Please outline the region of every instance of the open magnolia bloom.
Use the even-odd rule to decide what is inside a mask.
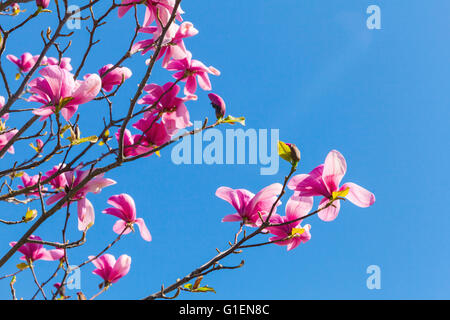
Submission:
[[[338,151],[332,150],[327,156],[324,164],[317,167],[308,174],[302,174],[294,176],[288,183],[288,188],[294,190],[302,196],[306,197],[311,196],[323,196],[318,208],[324,208],[318,214],[320,219],[327,221],[332,221],[337,217],[340,209],[340,202],[339,198],[343,198],[347,199],[351,202],[360,207],[369,207],[375,202],[375,198],[374,194],[360,186],[352,182],[346,183],[339,187],[342,179],[346,172],[347,167],[345,159]],[[330,206],[329,202],[333,202]]]
[[[2,96],[0,96],[0,110],[4,107],[5,103],[5,98]],[[7,120],[9,119],[9,115],[10,114],[6,113],[0,118],[2,119]]]
[[[18,130],[14,129],[1,134],[0,135],[0,150],[2,150],[8,143],[18,132]],[[14,146],[12,145],[8,148],[7,152],[11,154],[14,154],[15,152]]]
[[[230,203],[237,211],[236,213],[225,216],[222,220],[222,222],[232,222],[241,221],[243,224],[255,227],[260,225],[261,221],[260,217],[265,218],[270,212],[274,203],[277,201],[277,195],[281,194],[282,185],[278,183],[275,183],[264,188],[255,195],[246,189],[233,189],[226,187],[221,187],[217,189],[216,196]],[[278,201],[277,206],[281,205],[281,201]],[[276,210],[275,206],[273,214]]]
[[[17,250],[24,255],[19,259],[29,262],[33,262],[38,260],[53,261],[61,259],[64,255],[64,249],[58,249],[48,250],[44,248],[42,244],[30,243],[26,243]],[[28,239],[41,241],[43,240],[39,236],[31,235]],[[11,247],[15,246],[17,242],[11,242],[10,245]]]
[[[43,68],[39,73],[43,76],[32,80],[29,84],[32,95],[28,100],[31,101],[42,103],[41,107],[33,111],[34,114],[41,116],[41,121],[46,119],[52,114],[60,112],[63,117],[66,121],[70,120],[77,110],[79,105],[86,103],[94,99],[100,91],[103,82],[97,74],[89,74],[84,81],[74,80],[72,74],[67,70],[55,65]]]
[[[96,268],[92,273],[99,276],[108,284],[116,283],[120,279],[125,276],[129,272],[131,263],[131,257],[127,255],[122,255],[116,260],[114,256],[110,254],[104,254],[104,255],[92,261],[92,262]],[[96,256],[89,256],[89,259],[94,259]]]
[[[184,22],[179,26],[174,23],[171,25],[165,35],[162,47],[157,57],[158,60],[164,57],[162,64],[163,68],[166,68],[170,60],[173,59],[178,60],[186,58],[187,54],[186,48],[184,44],[184,39],[198,34],[198,30],[194,28],[193,24],[189,22]],[[153,26],[140,28],[139,32],[144,33],[153,34],[153,38],[140,41],[134,45],[131,51],[134,52],[142,51],[143,55],[153,48],[157,40],[161,35],[163,29],[158,25],[157,27]]]
[[[129,68],[125,67],[118,67],[107,73],[106,72],[112,68],[113,68],[113,64],[107,64],[98,71],[99,74],[102,80],[102,87],[107,93],[113,90],[114,86],[121,85],[124,81],[128,79],[132,76],[132,72]]]
[[[161,22],[165,26],[169,20],[175,5],[175,0],[122,0],[122,6],[119,7],[118,15],[121,19],[135,4],[145,4],[146,8],[145,16],[143,25],[147,26],[156,20]],[[184,12],[179,5],[176,15],[176,19],[179,21],[183,21],[181,16]],[[129,4],[128,6],[125,4]]]
[[[147,94],[137,102],[140,104],[147,105],[153,107],[153,111],[149,111],[145,113],[143,119],[140,120],[133,126],[138,129],[144,132],[144,135],[148,135],[151,141],[152,133],[146,133],[149,129],[158,131],[162,135],[160,140],[167,142],[169,137],[164,137],[165,133],[170,136],[175,135],[180,130],[192,126],[189,113],[185,104],[186,101],[195,100],[196,96],[189,96],[181,98],[177,96],[180,91],[180,87],[171,82],[169,82],[162,86],[154,84],[150,84],[144,87]],[[153,129],[153,121],[160,116],[164,130],[161,128]]]
[[[172,71],[178,71],[172,76],[176,79],[183,82],[186,82],[186,87],[185,85],[184,91],[186,95],[194,95],[197,89],[197,80],[199,85],[203,90],[208,91],[212,90],[211,82],[209,78],[209,74],[212,74],[218,76],[220,75],[220,71],[211,66],[207,67],[201,62],[197,60],[192,59],[192,55],[190,51],[187,51],[186,58],[178,60],[173,60],[169,62],[167,66],[167,70]]]
[[[34,66],[39,57],[38,55],[34,56],[30,53],[26,52],[22,54],[20,58],[17,57],[11,54],[6,56],[6,58],[17,66],[20,72],[26,73],[30,71]]]
[[[268,239],[274,242],[274,244],[282,246],[286,245],[288,251],[294,249],[302,243],[308,242],[311,238],[310,230],[311,226],[308,224],[302,227],[300,218],[308,214],[312,208],[313,204],[313,197],[301,197],[295,195],[289,199],[286,205],[286,216],[281,216],[277,214],[272,215],[270,219],[271,224],[284,224],[279,226],[269,227],[266,229],[275,236]],[[287,223],[291,221],[294,222]]]
[[[77,202],[78,216],[78,228],[80,231],[84,231],[90,228],[95,223],[95,212],[92,204],[86,197],[87,193],[92,193],[96,194],[100,193],[103,188],[116,184],[114,180],[104,178],[104,174],[100,174],[89,181],[71,198],[71,202]],[[60,186],[63,190],[48,198],[46,202],[49,205],[59,201],[67,195],[68,190],[72,189],[77,186],[89,175],[89,171],[76,170],[67,172],[61,174],[64,178],[58,179],[58,183],[64,183]],[[66,206],[67,202],[63,205]]]
[[[108,208],[102,211],[103,213],[115,216],[120,219],[115,224],[113,227],[114,232],[118,234],[127,234],[131,232],[135,224],[138,225],[140,232],[142,238],[147,241],[151,241],[152,239],[151,235],[143,219],[141,218],[136,218],[136,210],[135,203],[132,197],[127,194],[120,194],[112,196],[108,199],[108,203],[114,207],[112,208]]]

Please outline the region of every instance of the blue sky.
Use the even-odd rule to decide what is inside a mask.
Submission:
[[[272,246],[250,249],[225,261],[229,265],[238,264],[242,258],[247,263],[239,270],[218,272],[207,277],[204,283],[216,288],[217,294],[183,294],[180,298],[199,299],[450,299],[450,243],[448,233],[450,219],[446,205],[450,199],[444,188],[448,184],[449,132],[449,63],[450,46],[448,39],[450,2],[444,1],[367,1],[359,0],[337,1],[261,1],[234,1],[184,1],[185,20],[193,22],[201,34],[185,42],[194,57],[221,70],[223,75],[213,78],[213,90],[226,99],[229,114],[247,117],[247,128],[280,130],[281,140],[297,144],[303,154],[299,172],[306,173],[323,162],[329,150],[337,149],[346,157],[349,170],[343,181],[353,181],[374,192],[378,201],[366,210],[345,202],[337,219],[329,224],[314,217],[310,219],[312,240],[290,252],[281,247]],[[100,213],[110,195],[125,192],[134,196],[139,215],[145,218],[154,239],[149,245],[136,234],[127,236],[110,251],[113,255],[128,254],[133,258],[131,272],[101,297],[106,299],[141,298],[182,277],[214,256],[216,248],[225,248],[239,226],[219,221],[223,216],[234,212],[231,205],[213,196],[219,186],[243,188],[256,192],[268,184],[282,181],[289,168],[288,163],[280,163],[279,174],[271,176],[260,176],[260,165],[174,165],[170,160],[170,150],[164,150],[161,158],[151,157],[123,167],[107,175],[119,183],[90,198],[96,209],[98,221],[88,235],[89,245],[73,251],[70,260],[76,263],[99,251],[115,237],[112,228],[115,218]],[[117,61],[133,30],[133,18],[130,14],[118,23],[114,18],[101,32],[102,45],[95,49],[82,74],[95,72],[105,64]],[[35,28],[44,28],[42,21],[32,24],[8,45],[7,52],[19,55],[25,50],[36,53],[42,43]],[[144,73],[144,58],[135,56],[126,65],[135,72],[115,101],[115,114],[125,114],[130,93]],[[95,103],[80,107],[82,131],[92,135],[101,124],[96,117],[107,109]],[[205,92],[199,92],[199,101],[187,104],[193,121],[214,117]],[[381,7],[382,30],[368,30],[366,8],[373,3]],[[91,296],[100,280],[91,273],[93,266],[87,266],[82,272],[82,291]],[[377,264],[381,269],[381,290],[368,290],[366,267]],[[60,232],[54,229],[62,223],[62,214],[35,232],[43,238],[58,239]],[[84,30],[76,31],[74,44],[70,53],[75,66],[81,59],[80,53],[88,38]],[[23,227],[2,227],[2,254],[8,250],[7,243],[18,238],[24,231]],[[30,276],[25,271],[15,286],[19,296],[28,297],[33,286]],[[40,279],[45,280],[55,267],[51,262],[38,262],[36,269]],[[162,84],[171,80],[171,73],[160,68],[159,63],[151,82]],[[21,217],[12,206],[2,205],[3,217]],[[5,279],[0,284],[0,298],[9,298],[9,283]],[[17,253],[1,273],[13,272],[19,257]],[[71,240],[79,238],[74,219]],[[8,154],[2,161],[2,169],[13,159]],[[13,79],[14,67],[4,62]],[[32,39],[24,35],[34,31]]]

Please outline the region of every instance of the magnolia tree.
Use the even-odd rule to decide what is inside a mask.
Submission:
[[[2,159],[0,200],[7,203],[9,209],[1,211],[0,224],[7,229],[22,224],[28,227],[2,246],[3,255],[0,259],[0,269],[10,263],[18,266],[14,273],[1,275],[0,279],[9,285],[13,300],[22,297],[50,299],[70,299],[65,290],[70,283],[69,274],[87,266],[101,283],[97,292],[77,292],[77,299],[94,299],[119,281],[126,281],[126,276],[132,266],[132,258],[125,252],[116,258],[107,251],[132,231],[138,231],[145,242],[153,241],[144,213],[137,210],[132,194],[123,193],[110,196],[101,211],[94,208],[90,200],[104,189],[114,184],[114,169],[136,161],[164,161],[150,156],[184,138],[220,125],[245,124],[244,118],[227,115],[224,99],[215,93],[208,93],[217,118],[212,124],[206,119],[200,128],[192,128],[187,105],[195,104],[197,89],[212,91],[210,76],[220,76],[219,70],[200,62],[188,49],[184,41],[199,33],[193,24],[184,20],[184,12],[180,6],[181,0],[137,0],[109,1],[87,0],[75,7],[66,0],[6,1],[0,3],[1,24],[0,71],[3,86],[0,92],[0,155]],[[292,250],[311,239],[311,226],[303,221],[316,214],[320,220],[331,221],[337,217],[342,201],[348,200],[359,207],[368,207],[374,203],[375,197],[371,192],[351,182],[340,184],[346,172],[346,160],[337,150],[329,152],[324,162],[307,174],[296,174],[301,155],[295,144],[280,142],[277,147],[280,157],[289,162],[292,168],[283,181],[273,183],[255,194],[245,189],[219,188],[214,193],[233,207],[237,212],[223,217],[222,222],[235,222],[236,230],[225,249],[218,250],[215,256],[169,286],[158,288],[144,299],[173,299],[183,292],[207,292],[215,289],[201,284],[203,277],[215,271],[240,268],[243,264],[227,266],[223,260],[233,254],[243,253],[244,249],[266,245],[277,245]],[[107,23],[119,23],[124,15],[134,15],[135,29],[129,30],[130,42],[114,59],[97,70],[84,70],[95,46],[100,44],[95,33]],[[117,237],[103,249],[76,262],[71,259],[71,251],[81,246],[90,246],[86,238],[101,241],[103,235],[95,235],[95,219],[99,212],[117,218],[112,231]],[[43,28],[35,33],[42,42],[40,48],[29,48],[23,42],[23,51],[17,57],[8,51],[8,42],[26,26],[37,20]],[[73,66],[67,53],[72,44],[73,32],[65,34],[64,27],[69,22],[86,24],[89,38],[84,50],[76,53],[79,65]],[[95,135],[85,136],[81,133],[83,114],[92,114],[94,109],[103,128]],[[129,105],[116,109],[113,101],[123,84],[135,80],[137,89],[123,93],[129,96]],[[35,285],[33,292],[16,294],[14,284],[25,272],[30,272]],[[41,227],[57,215],[65,217],[63,225],[49,239],[40,232]],[[126,67],[128,60],[140,56],[145,73],[141,79],[133,79],[133,71]],[[159,65],[167,71],[167,83],[151,83],[152,70]],[[54,271],[45,279],[35,271],[40,265],[39,260],[53,261]],[[6,73],[4,66],[11,63],[17,66],[17,73]],[[79,239],[68,239],[67,233],[78,228]],[[86,108],[88,104],[103,104],[105,108]],[[289,197],[284,208],[280,208],[283,195]],[[314,206],[314,197],[319,197],[319,203]],[[72,211],[76,211],[77,219],[73,219]]]

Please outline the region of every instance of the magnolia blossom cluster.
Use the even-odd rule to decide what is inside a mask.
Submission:
[[[125,1],[121,3],[131,5],[119,7],[119,17],[124,16],[132,6],[137,3],[145,5],[146,13],[143,25],[139,32],[151,35],[151,38],[137,42],[132,49],[133,53],[141,52],[143,56],[154,49],[159,40],[163,45],[157,56],[157,60],[162,59],[162,67],[170,71],[176,71],[173,77],[177,80],[163,85],[149,84],[144,88],[146,95],[137,102],[145,107],[145,112],[142,118],[131,126],[140,132],[134,135],[127,128],[123,134],[124,152],[125,157],[147,154],[151,154],[151,150],[161,146],[170,141],[179,130],[192,126],[185,102],[192,100],[197,100],[196,92],[198,84],[203,90],[210,91],[212,87],[209,75],[220,75],[219,71],[213,67],[208,67],[201,62],[192,58],[192,53],[185,48],[184,39],[194,36],[199,33],[190,22],[184,22],[179,25],[174,22],[168,28],[164,28],[169,21],[170,15],[174,8],[175,1],[168,0],[164,1]],[[179,7],[176,13],[176,19],[182,23],[183,10]],[[184,96],[178,97],[181,89],[177,84],[181,82],[185,83]],[[116,132],[116,139],[120,140],[121,132]],[[223,104],[223,115],[226,108]],[[164,31],[164,37],[161,39]]]
[[[145,17],[139,33],[148,37],[135,43],[131,50],[131,54],[154,55],[158,47],[157,60],[162,60],[162,67],[173,73],[174,81],[162,85],[151,83],[144,87],[144,95],[136,102],[143,107],[139,117],[123,133],[119,130],[115,134],[117,141],[123,143],[123,156],[129,157],[152,154],[154,149],[166,144],[182,129],[192,126],[186,103],[197,99],[196,93],[198,85],[201,89],[208,91],[212,90],[210,75],[220,75],[219,71],[212,66],[208,67],[192,57],[192,53],[186,49],[184,40],[198,34],[198,30],[189,22],[183,22],[183,11],[179,6],[174,16],[180,24],[169,20],[175,5],[175,0],[144,1],[124,0],[118,10],[118,17],[122,17],[134,6],[145,7]],[[17,66],[16,80],[34,69],[40,74],[28,82],[25,100],[38,105],[31,111],[43,121],[51,117],[56,117],[58,123],[64,120],[69,123],[79,110],[83,113],[81,106],[94,100],[102,91],[104,95],[120,87],[133,74],[129,68],[111,64],[106,64],[95,73],[89,73],[78,79],[72,72],[71,57],[62,56],[58,58],[36,55],[26,52],[18,57],[11,54],[6,58]],[[98,194],[105,188],[117,182],[100,175],[90,178],[88,170],[84,171],[82,163],[78,168],[68,170],[63,163],[40,175],[31,175],[25,172],[21,176],[22,185],[18,186],[18,190],[25,190],[26,197],[44,197],[47,205],[52,205],[64,200],[61,206],[66,207],[76,203],[78,215],[78,229],[85,233],[95,224],[95,211],[92,203],[88,198],[89,194]],[[136,208],[133,198],[127,194],[119,194],[109,198],[108,202],[112,207],[105,209],[103,213],[117,217],[118,221],[113,225],[113,231],[120,236],[130,233],[137,226],[144,241],[151,241],[152,237],[143,219],[136,216]],[[102,277],[106,283],[113,283],[128,272],[131,261],[130,257],[123,255],[116,261],[113,256],[106,254],[100,257],[91,255],[90,259],[97,268],[94,273]],[[27,243],[19,249],[29,263],[39,260],[59,260],[65,258],[61,249],[47,251],[40,243]],[[5,113],[2,118],[0,134],[0,151],[17,133],[17,129],[7,129],[6,123],[10,115]],[[221,97],[212,93],[208,96],[219,120],[225,115],[225,103]],[[38,154],[42,153],[45,145],[41,139],[36,139],[36,145],[29,144]],[[47,9],[51,1],[37,1],[38,10]],[[0,110],[5,104],[5,99],[0,96]],[[7,151],[13,155],[15,148],[11,144]],[[30,238],[38,242],[42,239],[34,235]],[[148,58],[145,62],[148,65],[152,59]],[[14,10],[20,10],[17,4]],[[132,133],[131,128],[138,132]],[[179,87],[184,82],[184,88]]]
[[[143,108],[135,113],[129,127],[115,132],[116,139],[125,158],[151,155],[161,147],[169,143],[181,130],[193,126],[186,103],[196,100],[198,87],[206,91],[212,91],[210,75],[220,76],[220,71],[193,58],[193,54],[186,48],[185,39],[195,36],[199,32],[192,23],[183,21],[183,10],[178,6],[171,22],[171,17],[176,5],[176,0],[123,0],[117,11],[120,19],[133,7],[145,8],[145,17],[139,32],[146,38],[137,42],[131,47],[131,54],[149,55],[145,62],[150,67],[154,60],[161,60],[162,67],[173,74],[173,80],[163,84],[148,83],[143,87],[144,95],[136,102]],[[311,225],[303,224],[304,216],[313,215],[314,197],[321,197],[316,212],[322,221],[333,221],[339,213],[341,201],[348,200],[361,208],[371,206],[375,201],[375,197],[371,192],[352,182],[340,184],[347,168],[345,159],[338,151],[334,150],[329,153],[324,162],[309,173],[296,175],[284,186],[278,183],[271,184],[255,194],[245,189],[217,188],[216,196],[230,203],[235,208],[236,213],[225,216],[222,222],[240,222],[242,227],[261,228],[263,232],[271,234],[270,243],[286,246],[289,251],[311,239]],[[19,57],[10,54],[6,58],[18,67],[17,79],[35,69],[39,74],[27,83],[28,87],[21,98],[33,105],[32,114],[39,116],[39,120],[55,119],[59,129],[66,123],[72,128],[71,121],[78,112],[83,113],[86,108],[82,106],[94,100],[101,94],[106,97],[115,93],[133,74],[129,68],[108,63],[93,73],[88,73],[79,79],[72,71],[71,58],[61,56],[57,58],[34,55],[26,51]],[[85,234],[95,223],[95,209],[89,198],[117,182],[101,174],[94,176],[81,164],[75,168],[67,168],[65,164],[59,164],[42,174],[31,175],[24,171],[21,176],[21,184],[17,187],[29,198],[41,198],[48,205],[56,204],[69,209],[72,204],[77,206],[78,230]],[[152,237],[143,218],[137,216],[136,203],[130,195],[124,193],[110,196],[107,202],[110,206],[101,212],[117,218],[112,228],[119,238],[137,229],[143,240],[150,242]],[[124,254],[117,259],[108,253],[88,257],[95,267],[93,273],[103,278],[105,289],[130,272],[131,257]],[[48,250],[43,247],[44,241],[36,235],[31,235],[26,243],[18,249],[29,266],[39,260],[64,262],[65,249]],[[6,127],[11,115],[5,112],[0,121],[0,151],[7,147],[7,152],[14,155],[12,140],[20,131]],[[208,93],[219,123],[225,117],[226,107],[224,99],[214,93]],[[284,215],[276,211],[281,204],[280,198],[286,186],[294,192],[285,205]],[[40,139],[36,139],[36,145],[30,144],[39,156],[46,144]],[[39,12],[49,6],[51,0],[35,0]],[[0,95],[0,111],[5,105],[5,98]],[[14,13],[20,9],[17,4],[13,4]],[[59,288],[64,284],[55,284]],[[300,155],[296,155],[297,163]]]
[[[324,221],[331,221],[336,218],[340,210],[340,202],[345,199],[360,207],[370,207],[375,201],[374,194],[355,183],[349,182],[340,186],[341,181],[346,172],[347,167],[345,159],[338,151],[332,150],[327,156],[324,163],[315,168],[308,174],[300,174],[295,176],[288,182],[287,187],[295,192],[286,203],[284,216],[277,214],[277,207],[282,204],[276,197],[281,194],[283,186],[277,182],[259,191],[256,195],[245,189],[233,189],[226,187],[221,187],[215,192],[218,197],[230,203],[238,212],[225,216],[221,221],[230,222],[238,221],[245,225],[252,227],[260,227],[268,218],[269,226],[265,229],[273,235],[269,240],[278,245],[286,245],[288,250],[292,250],[302,243],[309,241],[311,237],[309,224],[301,226],[302,218],[308,215],[313,207],[315,197],[321,198],[317,211],[320,219]]]

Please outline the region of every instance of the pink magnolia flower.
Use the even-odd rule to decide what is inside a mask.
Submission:
[[[5,98],[2,96],[0,96],[0,110],[4,107],[5,103]],[[5,114],[4,114],[1,118],[5,120],[8,120],[9,118],[9,114],[7,113]]]
[[[339,187],[341,181],[346,172],[347,167],[345,159],[338,151],[332,150],[326,157],[325,163],[317,167],[308,174],[302,174],[295,176],[289,181],[288,186],[291,190],[294,190],[302,196],[323,196],[318,208],[323,208],[333,200],[333,204],[324,209],[318,213],[320,219],[327,221],[333,221],[337,216],[340,209],[340,200],[337,198],[345,198],[360,207],[370,207],[375,201],[375,196],[371,192],[352,182],[346,183]]]
[[[43,60],[42,65],[46,65],[53,66],[51,65],[58,66],[62,69],[69,71],[69,72],[73,70],[73,68],[70,62],[71,62],[71,58],[67,57],[65,57],[61,58],[61,62],[60,60],[53,57],[45,57],[44,62]]]
[[[68,182],[65,174],[60,174],[56,176],[56,177],[49,181],[49,183],[55,191],[56,190],[60,190],[65,188],[68,184]],[[47,179],[61,169],[65,167],[65,164],[62,165],[60,164],[55,166],[51,170],[47,171],[43,177],[42,178],[43,181]]]
[[[194,28],[193,24],[189,22],[184,22],[179,26],[175,24],[172,24],[166,34],[163,43],[163,45],[157,58],[158,60],[164,56],[162,67],[166,68],[170,60],[173,59],[180,60],[186,58],[187,52],[183,39],[194,36],[198,34],[198,30]],[[145,27],[141,28],[140,32],[153,34],[153,38],[151,39],[139,41],[133,46],[132,53],[141,50],[143,55],[153,48],[152,46],[162,33],[162,27]]]
[[[171,82],[161,86],[152,83],[148,85],[143,89],[148,93],[137,103],[151,106],[154,108],[154,112],[150,112],[147,116],[156,114],[157,113],[162,113],[161,120],[165,127],[169,135],[174,135],[179,130],[192,126],[190,119],[189,113],[184,103],[189,100],[197,99],[193,96],[182,98],[177,97],[180,90],[180,87]]]
[[[95,74],[89,75],[84,81],[74,80],[72,74],[68,71],[58,66],[49,66],[44,68],[39,72],[43,77],[37,78],[29,82],[30,90],[33,94],[29,99],[29,101],[39,102],[43,104],[40,108],[33,111],[34,114],[41,116],[41,121],[47,118],[57,110],[59,110],[64,118],[69,121],[77,110],[79,105],[86,103],[94,99],[100,91],[101,85],[101,80],[99,76]]]
[[[163,25],[166,25],[169,20],[175,5],[175,0],[144,0],[146,11],[143,25],[145,26],[149,25],[156,20],[161,21]],[[143,3],[143,0],[126,0],[122,0],[122,5],[129,4],[131,5],[127,6],[123,6],[119,7],[118,12],[119,18],[123,17],[135,4],[139,4]],[[176,15],[176,18],[179,22],[183,20],[181,16],[184,12],[179,5]]]
[[[43,149],[44,143],[41,139],[36,139],[36,147],[39,153],[42,153]]]
[[[114,195],[108,199],[108,203],[114,207],[112,208],[108,208],[102,211],[103,213],[115,216],[120,219],[114,224],[113,229],[115,233],[120,234],[123,232],[123,234],[127,234],[131,232],[134,224],[138,225],[140,232],[142,238],[147,241],[151,241],[152,239],[151,235],[145,224],[144,220],[141,218],[136,218],[136,210],[135,203],[132,197],[127,194],[121,194],[119,195]],[[125,230],[128,226],[129,228]]]
[[[12,15],[15,16],[19,14],[20,12],[24,12],[20,9],[20,7],[18,3],[12,3],[11,6],[12,11]]]
[[[48,250],[44,248],[42,244],[26,243],[17,250],[24,255],[19,259],[29,262],[33,262],[38,260],[53,261],[60,260],[64,255],[64,249],[58,249]],[[34,240],[43,241],[39,236],[32,235],[28,238]],[[10,245],[11,247],[15,246],[17,242],[11,242]]]
[[[24,186],[20,186],[19,184],[18,188],[19,190],[37,185],[39,181],[39,175],[30,176],[25,172],[24,172],[21,177],[21,178],[23,185]],[[39,193],[38,188],[35,188],[36,191],[31,191],[33,192],[26,193],[26,195],[32,196],[39,196]],[[41,186],[41,191],[45,191],[46,190],[45,188]]]
[[[256,227],[261,223],[260,215],[264,218],[270,213],[271,209],[282,189],[282,185],[278,183],[275,183],[264,188],[255,195],[246,189],[233,189],[226,187],[221,187],[217,189],[216,196],[230,203],[237,211],[236,213],[225,216],[222,220],[222,222],[229,222],[242,221],[243,224]],[[278,207],[282,202],[277,202]],[[273,214],[277,212],[275,207]]]
[[[131,263],[131,257],[125,254],[120,256],[117,261],[113,255],[109,254],[104,254],[104,255],[92,261],[92,262],[96,268],[92,273],[99,276],[108,284],[116,283],[119,279],[125,276],[129,272]],[[96,256],[89,256],[89,259],[94,259]]]
[[[171,137],[166,127],[163,122],[157,122],[159,119],[159,117],[150,112],[145,113],[143,118],[136,122],[133,127],[143,132],[143,139],[147,145],[152,146],[160,146],[170,141]]]
[[[225,101],[218,95],[213,93],[209,93],[208,96],[214,109],[215,109],[216,117],[218,119],[222,119],[224,116],[226,112],[226,106]]]
[[[28,52],[23,53],[19,59],[15,56],[10,54],[6,58],[13,63],[16,64],[20,71],[26,73],[30,71],[34,66],[39,56],[33,56]]]
[[[2,134],[0,134],[0,150],[2,150],[6,145],[18,132],[18,130],[14,129],[12,130],[11,130]],[[13,145],[8,148],[7,152],[11,154],[14,154],[15,152],[14,146]]]
[[[45,9],[49,6],[50,0],[36,0],[36,4],[37,6],[42,8]]]
[[[160,34],[162,29],[155,26],[145,26],[147,27],[142,27],[139,29],[139,33],[142,33],[153,34],[153,37],[150,39],[142,40],[134,44],[131,50],[132,54],[142,50],[142,55],[143,55],[153,48],[153,45],[158,37],[157,35],[158,33]],[[166,36],[163,42],[163,43],[167,43],[168,41],[167,34],[166,32]]]
[[[147,152],[151,150],[152,148],[141,135],[132,135],[128,129],[125,129],[124,134],[124,148],[123,152],[125,157],[136,156],[140,155]],[[120,129],[115,135],[118,142],[120,138]]]
[[[114,66],[111,64],[107,64],[98,71],[99,74],[102,79],[102,88],[108,92],[112,91],[114,86],[122,84],[125,80],[129,79],[132,75],[132,71],[128,68],[124,67],[120,67],[116,68],[110,72],[105,75],[106,71],[112,68]]]
[[[166,69],[170,71],[179,71],[172,76],[178,80],[186,83],[184,91],[186,95],[194,95],[196,91],[197,87],[197,79],[200,87],[204,90],[208,91],[212,89],[211,83],[208,74],[212,74],[218,76],[220,75],[220,71],[211,66],[207,67],[201,62],[197,60],[193,60],[191,52],[187,50],[186,58],[179,60],[173,60],[169,62]]]
[[[95,223],[95,212],[92,204],[86,197],[87,193],[92,193],[96,194],[100,193],[103,188],[116,184],[116,181],[102,177],[105,176],[102,174],[97,176],[85,184],[76,194],[71,197],[72,202],[77,202],[78,216],[78,228],[80,231],[84,231],[90,228]],[[49,205],[58,201],[65,197],[70,190],[77,186],[89,175],[89,171],[76,170],[63,173],[66,183],[63,189],[58,193],[48,198],[46,203]]]
[[[311,238],[310,229],[310,225],[308,224],[303,227],[301,225],[302,219],[294,222],[280,226],[268,227],[267,230],[275,236],[268,239],[278,245],[282,246],[286,245],[288,251],[293,249],[302,243],[308,242]],[[289,199],[286,205],[286,215],[282,216],[275,214],[271,217],[270,222],[273,224],[280,224],[295,220],[307,215],[312,208],[313,204],[313,197],[300,197],[295,195]]]

